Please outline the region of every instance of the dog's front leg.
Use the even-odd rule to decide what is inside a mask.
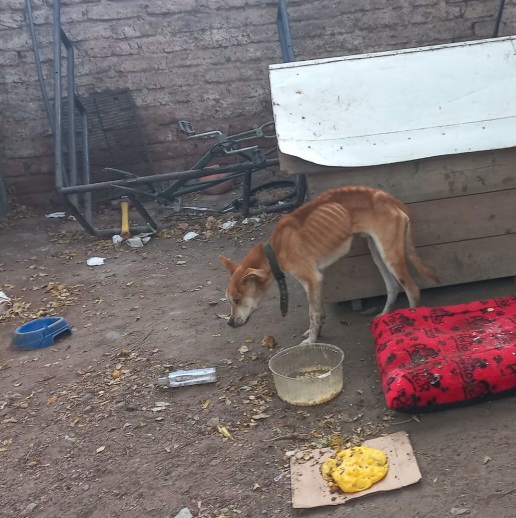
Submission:
[[[322,284],[323,276],[318,270],[312,270],[309,275],[298,276],[298,278],[303,286],[307,295],[309,307],[309,314],[310,328],[302,335],[306,338],[300,343],[307,344],[316,342],[322,327],[323,312],[322,295]]]

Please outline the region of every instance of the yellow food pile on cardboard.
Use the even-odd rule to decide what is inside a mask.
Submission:
[[[344,493],[353,493],[365,490],[384,478],[388,471],[389,467],[385,453],[378,449],[360,446],[340,450],[330,458],[323,463],[321,467],[321,474],[331,487],[338,486]]]

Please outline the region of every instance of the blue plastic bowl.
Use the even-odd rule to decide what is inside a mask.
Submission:
[[[15,347],[22,350],[27,350],[44,348],[53,344],[55,339],[64,332],[71,334],[72,330],[66,320],[62,317],[45,317],[36,319],[22,325],[15,330],[12,342]]]

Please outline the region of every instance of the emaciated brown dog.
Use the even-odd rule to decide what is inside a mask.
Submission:
[[[272,282],[277,278],[282,298],[282,312],[286,314],[286,284],[282,290],[283,273],[290,273],[302,284],[308,296],[310,326],[303,344],[316,341],[321,329],[323,315],[322,292],[323,270],[348,253],[355,235],[366,235],[372,257],[384,280],[387,291],[387,300],[381,315],[389,312],[396,299],[401,284],[412,308],[419,303],[420,291],[409,272],[407,260],[422,274],[439,282],[437,274],[420,260],[414,247],[410,218],[407,208],[393,196],[381,190],[358,186],[331,189],[287,215],[282,216],[277,223],[267,243],[258,243],[251,249],[240,264],[224,257],[219,258],[231,275],[226,294],[231,306],[231,315],[227,323],[234,328],[246,323],[253,312],[258,306]]]

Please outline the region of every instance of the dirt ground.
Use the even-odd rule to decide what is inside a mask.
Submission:
[[[516,517],[516,435],[514,431],[516,398],[421,416],[418,421],[387,410],[379,383],[369,325],[371,317],[351,310],[348,303],[329,307],[321,341],[336,344],[345,351],[345,389],[336,399],[322,406],[302,409],[289,406],[277,398],[266,362],[276,350],[298,344],[307,325],[307,303],[301,288],[290,280],[291,311],[285,319],[281,317],[276,286],[247,326],[231,330],[222,317],[229,312],[223,299],[227,275],[216,258],[222,253],[239,260],[253,242],[266,238],[274,221],[238,225],[228,232],[219,231],[200,216],[188,227],[171,216],[170,229],[137,250],[88,237],[74,221],[46,219],[42,213],[8,221],[0,230],[0,288],[13,298],[18,316],[3,315],[0,325],[0,458],[3,471],[0,481],[0,514],[4,517],[173,517],[186,506],[194,517],[213,518],[304,517],[405,518],[438,518],[457,515],[506,518]],[[402,430],[409,433],[423,477],[415,486],[316,510],[295,510],[291,507],[288,457],[284,454],[297,448],[324,446],[336,438],[365,439]],[[62,315],[73,325],[73,334],[45,349],[23,352],[9,345],[15,326],[41,313]],[[426,305],[449,304],[514,293],[513,281],[501,280],[425,291],[421,302]],[[218,383],[170,390],[156,386],[157,377],[167,369],[217,367]],[[260,344],[264,335],[272,335],[280,345],[274,352]],[[85,260],[93,255],[107,258],[104,266],[88,267]],[[181,236],[194,226],[202,235],[186,243]],[[225,427],[235,440],[224,437],[217,427]],[[370,300],[366,306],[379,305],[381,301]],[[400,296],[398,307],[407,302]]]

